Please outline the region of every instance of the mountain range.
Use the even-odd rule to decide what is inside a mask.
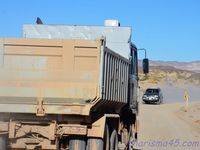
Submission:
[[[150,66],[169,66],[173,67],[177,69],[190,71],[198,73],[200,73],[200,61],[185,62],[171,61],[160,61],[150,60],[149,62]]]
[[[200,85],[200,61],[186,62],[168,61],[160,61],[150,60],[149,63],[150,68],[150,72],[148,76],[148,80],[151,82],[157,82],[155,83],[164,82],[170,82],[174,84],[183,83],[193,83],[197,85]],[[140,59],[139,64],[140,79],[143,80],[144,75],[142,74],[142,70],[141,65],[142,67],[142,62]]]

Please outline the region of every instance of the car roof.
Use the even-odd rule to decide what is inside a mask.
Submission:
[[[146,90],[150,89],[154,89],[152,90],[156,89],[160,90],[160,88],[147,88]]]
[[[152,91],[156,91],[160,93],[161,91],[161,89],[159,88],[148,88],[144,91],[147,92]]]

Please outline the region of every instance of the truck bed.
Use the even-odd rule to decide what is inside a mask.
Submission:
[[[101,40],[58,40],[21,38],[17,39],[12,39],[7,38],[3,39],[0,39],[0,112],[19,113],[35,113],[39,115],[50,114],[74,114],[89,115],[90,109],[101,100],[101,104],[108,102],[112,102],[127,103],[128,67],[129,61],[111,50],[110,50],[103,46]]]

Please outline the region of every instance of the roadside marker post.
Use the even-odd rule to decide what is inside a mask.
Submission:
[[[184,93],[185,107],[185,112],[187,112],[189,103],[189,94],[187,90],[186,89]]]

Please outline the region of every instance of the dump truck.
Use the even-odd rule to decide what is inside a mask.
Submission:
[[[117,21],[110,20],[105,22],[105,26],[56,25],[34,24],[23,25],[23,38],[0,38],[0,150],[15,149],[26,149],[33,150],[37,149],[60,150],[106,150],[129,149],[130,140],[137,140],[138,128],[138,63],[137,48],[131,41],[131,36],[132,32],[131,27],[121,27]],[[144,68],[148,69],[148,63],[144,63]]]

